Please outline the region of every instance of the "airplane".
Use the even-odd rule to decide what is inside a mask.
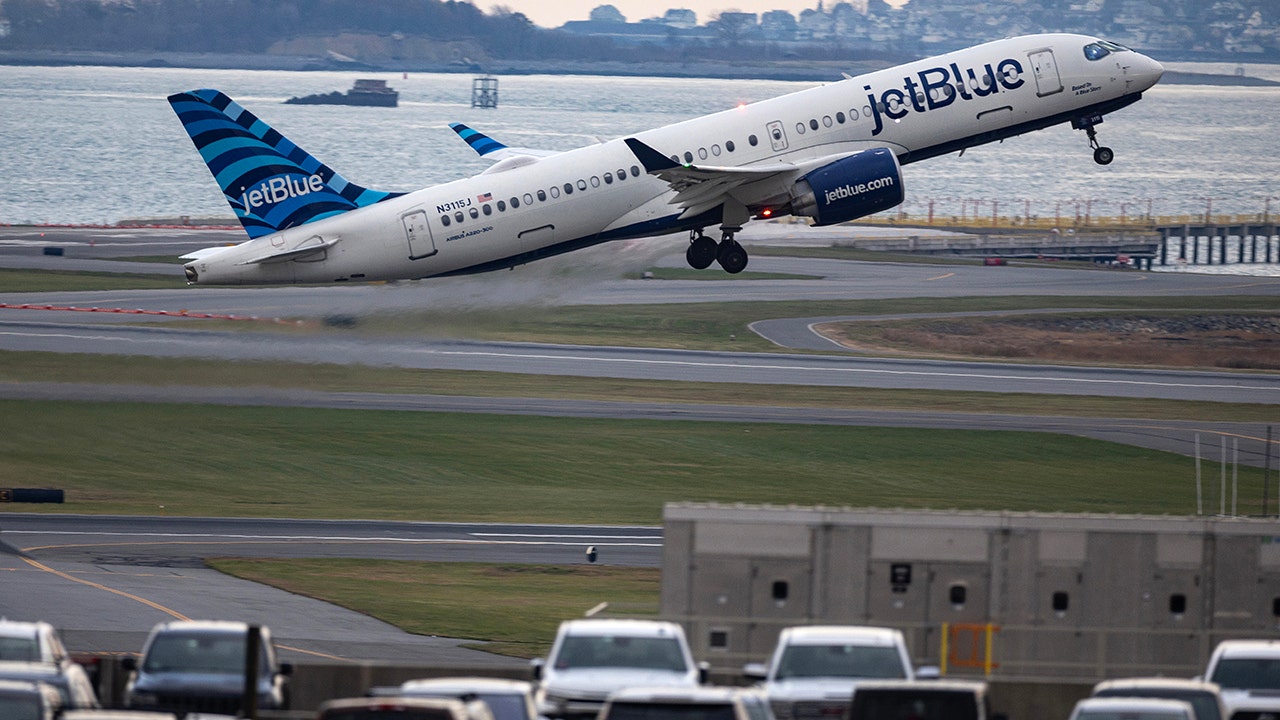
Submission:
[[[301,149],[223,93],[209,88],[174,94],[167,98],[250,238],[241,244],[198,250],[182,257],[189,285],[252,285],[361,282],[461,275],[508,268],[609,241],[681,233],[690,235],[685,260],[699,270],[717,263],[730,274],[743,271],[749,256],[735,237],[751,219],[803,216],[815,227],[847,222],[900,205],[905,197],[901,166],[1064,123],[1085,132],[1097,164],[1110,164],[1115,153],[1098,142],[1096,128],[1105,115],[1135,103],[1164,73],[1157,61],[1118,44],[1078,34],[1040,34],[1005,39],[863,75],[569,151],[555,152],[510,147],[463,124],[450,125],[455,133],[491,165],[478,175],[407,193],[379,191],[355,184]],[[719,240],[704,233],[709,226],[719,228]]]

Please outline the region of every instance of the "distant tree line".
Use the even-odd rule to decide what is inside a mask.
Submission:
[[[279,40],[302,36],[356,32],[411,35],[450,40],[473,39],[495,57],[586,57],[612,51],[611,43],[600,38],[580,37],[536,27],[525,15],[502,9],[488,15],[468,2],[432,0],[233,0],[130,0],[108,3],[97,0],[3,0],[0,11],[10,24],[10,35],[0,39],[0,48],[129,51],[241,52],[260,53]]]
[[[451,0],[150,0],[0,0],[0,14],[10,22],[10,34],[0,38],[0,50],[84,50],[118,52],[167,52],[262,53],[280,40],[350,33],[415,36],[446,42],[471,41],[494,59],[530,59],[647,62],[690,62],[702,60],[769,60],[784,57],[795,59],[834,59],[832,47],[791,48],[785,51],[768,44],[744,42],[724,33],[718,42],[680,39],[672,32],[665,41],[624,45],[607,38],[539,28],[523,14],[501,6],[486,14],[470,3]],[[834,53],[842,59],[865,59],[869,54],[841,46]]]

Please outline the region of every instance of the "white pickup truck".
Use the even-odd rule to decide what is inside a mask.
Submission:
[[[803,720],[807,718],[847,718],[854,688],[860,680],[881,679],[913,680],[915,676],[902,633],[895,629],[861,626],[796,626],[783,629],[767,665],[755,663],[744,666],[744,675],[759,681],[778,720]]]
[[[1218,684],[1228,716],[1235,720],[1275,720],[1280,717],[1280,640],[1227,640],[1219,643],[1210,657],[1205,675],[1206,680]]]

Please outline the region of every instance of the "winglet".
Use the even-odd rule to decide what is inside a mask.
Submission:
[[[466,143],[482,157],[486,156],[499,151],[508,149],[506,145],[494,140],[488,136],[461,123],[454,122],[449,125]]]
[[[636,138],[626,138],[624,141],[644,167],[647,173],[655,173],[681,166],[651,147]]]

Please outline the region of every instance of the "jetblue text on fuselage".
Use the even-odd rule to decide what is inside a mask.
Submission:
[[[846,199],[894,185],[894,177],[886,177],[855,185],[846,184],[826,191],[825,200],[827,205],[833,204],[839,200]]]
[[[242,190],[241,201],[246,213],[265,205],[278,203],[292,197],[297,197],[320,191],[324,188],[324,181],[320,176],[312,174],[304,180],[296,180],[290,176],[279,176],[273,177],[251,190]]]
[[[958,98],[964,100],[988,96],[1004,90],[1015,90],[1025,83],[1021,76],[1025,72],[1022,65],[1017,59],[1007,58],[994,65],[988,63],[979,68],[966,68],[963,72],[955,62],[945,67],[934,67],[919,71],[913,76],[903,77],[902,88],[891,88],[877,94],[869,84],[864,87],[875,124],[872,135],[879,135],[885,126],[882,115],[896,121],[905,117],[912,111],[922,113],[948,106]]]

